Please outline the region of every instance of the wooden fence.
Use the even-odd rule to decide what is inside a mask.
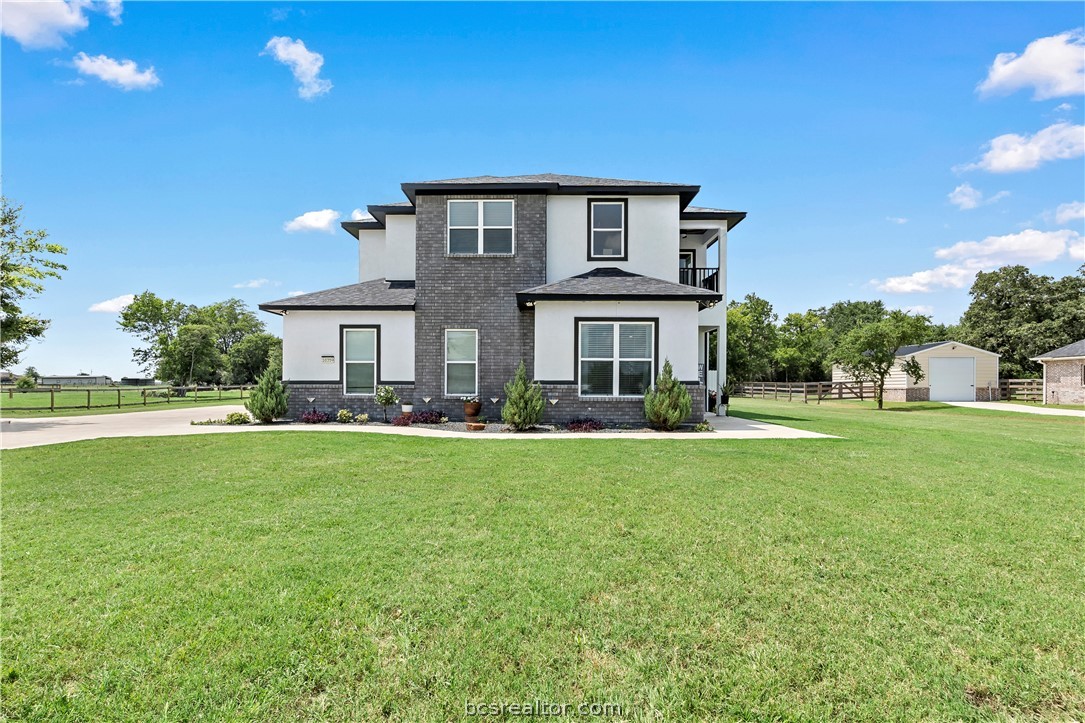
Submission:
[[[1000,398],[1004,400],[1013,400],[1035,402],[1043,402],[1043,381],[1039,379],[1002,379],[999,384]]]
[[[813,400],[820,404],[822,399],[857,399],[861,400],[874,399],[876,385],[871,382],[857,382],[851,381],[827,382],[749,382],[737,384],[731,396],[763,398],[770,398],[780,400],[809,402]]]
[[[48,411],[101,408],[120,408],[130,406],[149,406],[161,404],[241,400],[245,398],[252,385],[234,386],[178,386],[156,387],[123,387],[117,388],[101,387],[59,388],[55,387],[24,390],[8,387],[4,390],[2,407],[9,411]]]

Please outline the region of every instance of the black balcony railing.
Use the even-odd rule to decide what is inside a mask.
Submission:
[[[719,293],[719,269],[715,267],[710,268],[704,267],[684,267],[679,269],[679,282],[686,285],[700,288]]]

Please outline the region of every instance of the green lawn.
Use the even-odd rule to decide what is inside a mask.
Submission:
[[[102,440],[3,453],[3,714],[13,719],[98,720],[460,720],[467,702],[619,703],[627,720],[1075,720],[1085,716],[1085,608],[1081,511],[1085,508],[1085,425],[1080,419],[976,411],[922,403],[879,413],[857,403],[793,404],[741,399],[731,406],[739,414],[847,437],[815,440],[462,440],[300,432]]]
[[[160,397],[144,397],[143,392],[152,389],[145,387],[90,387],[90,409],[86,407],[88,400],[88,388],[67,388],[57,391],[51,396],[57,409],[50,411],[50,394],[45,390],[23,391],[6,388],[0,391],[0,417],[11,418],[27,418],[132,412],[173,408],[177,406],[205,406],[209,404],[241,404],[251,391],[235,389],[218,391],[201,391],[197,394],[190,391],[184,396],[175,396],[168,399]],[[117,407],[119,391],[121,406]]]

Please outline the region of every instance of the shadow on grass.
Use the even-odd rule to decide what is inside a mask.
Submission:
[[[777,420],[799,422],[809,422],[814,420],[807,417],[800,417],[788,416],[746,411],[746,410],[741,411],[729,410],[728,416],[757,421],[762,421]]]

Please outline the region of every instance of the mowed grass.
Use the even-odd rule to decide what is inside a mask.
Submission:
[[[250,394],[250,390],[233,389],[218,391],[201,391],[197,394],[190,391],[184,396],[175,396],[168,399],[161,397],[144,397],[144,392],[160,391],[160,388],[137,387],[90,387],[90,409],[86,407],[88,400],[88,388],[67,388],[55,391],[52,397],[56,410],[50,410],[50,393],[46,390],[23,391],[6,388],[0,391],[0,418],[30,418],[132,412],[223,404],[243,404]],[[119,390],[121,406],[117,407]]]
[[[1085,424],[1082,420],[918,405],[879,413],[856,403],[809,405],[735,399],[733,412],[846,437],[814,440],[558,440],[486,441],[293,432],[95,441],[3,453],[3,713],[16,720],[459,720],[468,702],[614,703],[626,720],[1074,720],[1085,716],[1085,631],[1082,530]]]

